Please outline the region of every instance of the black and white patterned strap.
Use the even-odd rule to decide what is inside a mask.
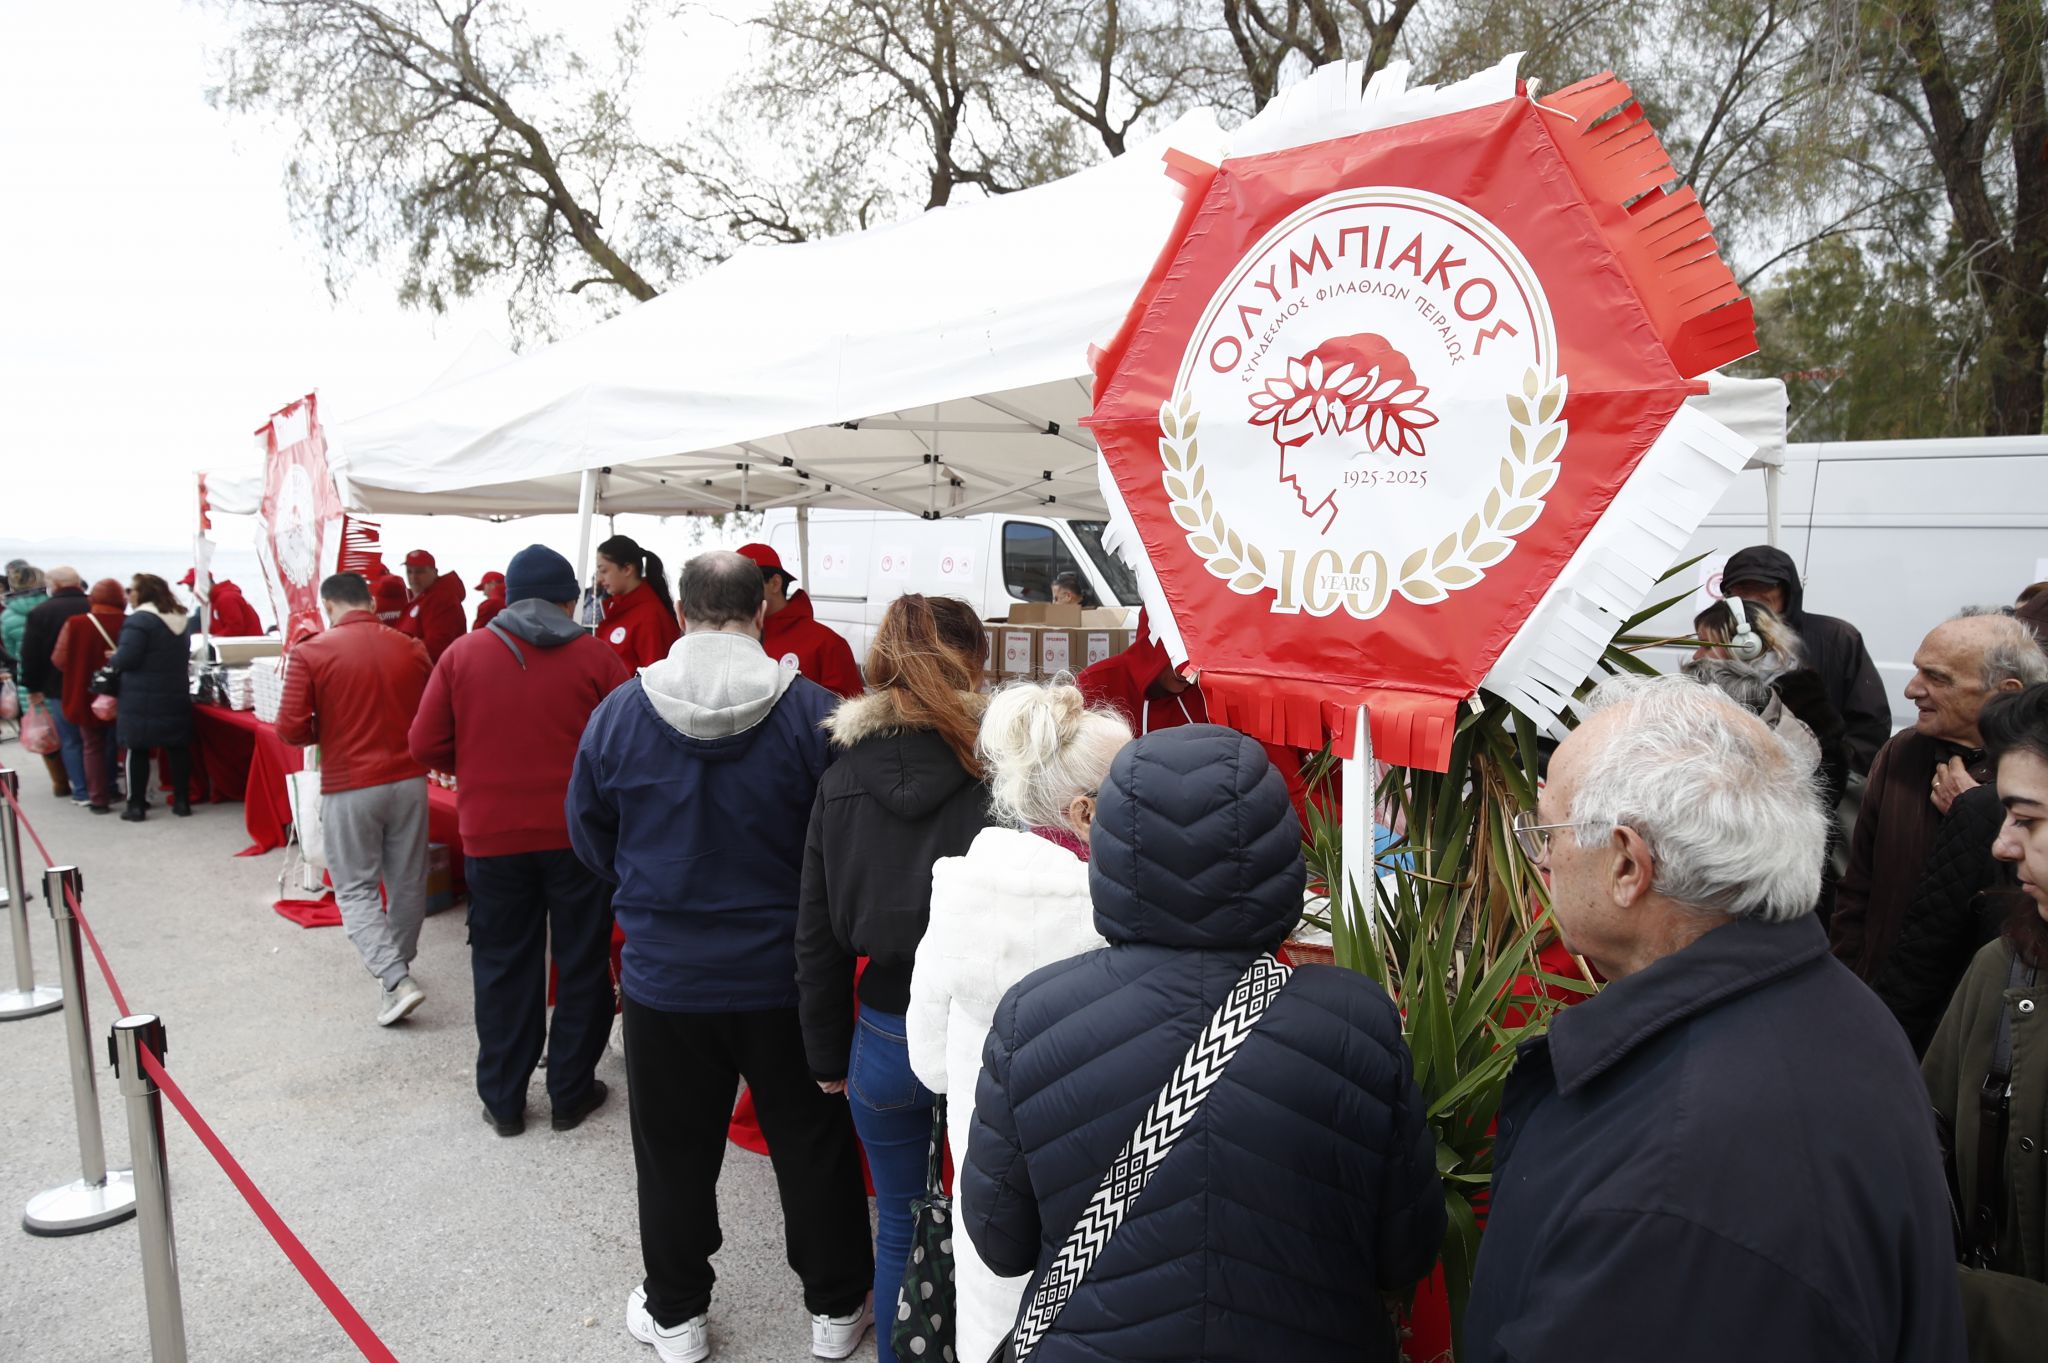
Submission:
[[[1113,1162],[1019,1320],[1013,1336],[1014,1358],[1021,1362],[1031,1354],[1181,1134],[1190,1125],[1205,1096],[1289,976],[1290,969],[1269,954],[1256,957],[1179,1064]]]

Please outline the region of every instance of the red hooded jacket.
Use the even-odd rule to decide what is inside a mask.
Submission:
[[[624,596],[609,596],[604,600],[602,621],[598,629],[598,638],[612,649],[631,672],[665,658],[683,631],[675,610],[664,606],[649,584],[644,581]]]
[[[1118,710],[1131,722],[1134,732],[1139,735],[1188,724],[1211,722],[1198,683],[1175,695],[1153,696],[1149,693],[1154,682],[1172,665],[1165,648],[1149,637],[1147,621],[1141,611],[1132,646],[1083,670],[1075,681],[1088,703]],[[1265,752],[1286,782],[1305,837],[1309,826],[1306,810],[1309,794],[1301,775],[1302,753],[1292,748],[1262,742]],[[1334,810],[1334,794],[1324,804]]]
[[[794,667],[801,675],[844,698],[857,697],[865,692],[865,684],[848,642],[838,632],[816,620],[808,593],[800,590],[789,596],[783,609],[767,616],[762,646],[765,653],[787,667]]]
[[[577,750],[589,715],[630,675],[611,650],[580,630],[563,642],[517,637],[518,656],[494,630],[480,629],[454,644],[435,668],[408,734],[411,757],[433,770],[454,771],[460,785],[459,822],[466,856],[493,856],[569,848],[565,804]],[[511,634],[522,629],[515,615]]]
[[[503,599],[487,595],[478,608],[471,628],[472,632],[483,630],[504,607]]]
[[[468,632],[468,626],[463,607],[466,591],[459,577],[452,573],[441,573],[427,589],[409,602],[398,624],[399,632],[420,640],[425,645],[430,661],[436,661],[450,644]]]
[[[221,580],[213,583],[210,592],[208,622],[210,633],[215,637],[242,637],[261,636],[265,632],[260,618],[239,587],[230,581]]]

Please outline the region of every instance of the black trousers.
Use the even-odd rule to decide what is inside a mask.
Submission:
[[[164,774],[171,787],[170,804],[185,802],[190,794],[190,749],[188,745],[162,747]],[[128,803],[131,808],[145,808],[148,804],[151,748],[130,748],[127,755],[128,778]]]
[[[659,1325],[675,1326],[706,1311],[715,1279],[710,1260],[722,1243],[715,1192],[740,1077],[746,1078],[770,1153],[781,1200],[788,1262],[802,1280],[806,1309],[813,1314],[845,1315],[858,1309],[872,1286],[873,1258],[865,1189],[852,1120],[844,1097],[822,1093],[809,1073],[795,1008],[745,1013],[671,1014],[626,998],[624,1005],[626,1058],[648,1311]]]
[[[616,1010],[608,956],[613,922],[609,886],[586,869],[571,850],[563,849],[465,859],[478,1048],[477,1093],[491,1113],[506,1120],[525,1111],[529,1079],[548,1047],[547,1089],[554,1109],[565,1110],[586,1098]],[[558,976],[551,1038],[547,1020],[547,966],[551,941]]]

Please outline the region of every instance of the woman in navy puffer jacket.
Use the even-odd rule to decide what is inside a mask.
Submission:
[[[1032,1356],[1039,1363],[1121,1360],[1394,1360],[1395,1334],[1377,1293],[1408,1287],[1434,1266],[1445,1227],[1444,1201],[1399,1019],[1386,994],[1362,976],[1329,966],[1298,968],[1244,1043]],[[1110,945],[1030,974],[1003,998],[987,1041],[960,1207],[974,1245],[997,1274],[1041,1273],[1053,1260],[1107,1168],[1205,1024],[1257,954],[1279,946],[1300,916],[1305,876],[1299,828],[1284,782],[1255,741],[1218,726],[1194,725],[1147,735],[1120,753],[1099,796],[1089,867],[1096,925]]]

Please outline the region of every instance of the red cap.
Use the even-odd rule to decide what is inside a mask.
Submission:
[[[372,596],[379,612],[402,610],[406,602],[407,588],[405,582],[395,575],[384,575],[372,585]]]
[[[433,555],[430,551],[423,549],[415,549],[407,554],[404,561],[406,568],[421,567],[433,568],[437,566]]]
[[[752,561],[765,573],[772,571],[781,573],[785,578],[793,578],[793,574],[784,566],[777,551],[771,545],[756,542],[741,546],[736,552],[740,555]]]
[[[177,581],[179,586],[192,587],[196,585],[196,569],[188,569],[185,575]]]
[[[494,584],[503,584],[506,580],[505,575],[501,572],[493,570],[484,573],[479,583],[480,586],[488,586]]]

